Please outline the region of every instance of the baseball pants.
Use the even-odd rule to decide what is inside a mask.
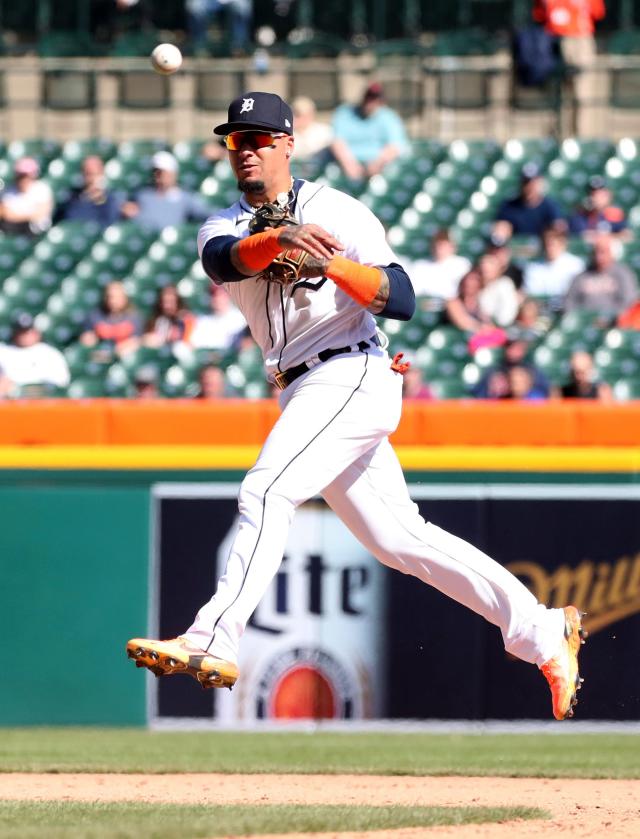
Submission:
[[[239,641],[247,623],[277,571],[285,549],[289,527],[297,506],[319,493],[362,544],[383,564],[419,578],[500,627],[507,652],[539,666],[558,652],[563,637],[564,619],[563,609],[546,609],[517,578],[480,550],[423,519],[410,497],[399,462],[387,438],[399,423],[402,399],[402,376],[391,370],[387,352],[375,347],[367,351],[337,356],[315,367],[291,384],[281,395],[282,412],[267,440],[254,467],[247,473],[239,492],[239,523],[225,569],[213,598],[200,609],[193,624],[183,635],[199,647],[222,659],[237,662]]]

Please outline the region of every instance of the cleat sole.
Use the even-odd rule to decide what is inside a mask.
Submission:
[[[212,658],[205,655],[189,654],[188,661],[181,661],[174,656],[154,649],[141,646],[133,648],[127,647],[127,656],[135,661],[136,667],[146,667],[157,677],[185,673],[196,679],[205,688],[232,687],[237,678],[237,669],[229,664],[229,673],[221,670],[202,670],[202,665],[208,663],[204,660]]]

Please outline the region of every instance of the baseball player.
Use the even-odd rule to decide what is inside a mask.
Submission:
[[[213,130],[223,136],[241,195],[237,203],[210,216],[199,231],[198,250],[205,270],[215,283],[223,285],[244,315],[262,352],[267,376],[279,389],[281,414],[239,491],[239,526],[214,596],[200,608],[192,625],[178,638],[164,641],[136,638],[127,643],[128,656],[157,675],[188,673],[206,687],[232,687],[238,677],[238,647],[244,628],[278,569],[296,507],[319,493],[373,556],[386,565],[415,576],[477,612],[500,628],[507,652],[539,666],[551,686],[553,713],[558,720],[572,716],[579,686],[578,651],[585,635],[577,608],[547,609],[514,575],[475,547],[423,519],[410,498],[401,468],[387,437],[398,425],[401,411],[402,365],[388,356],[373,315],[408,321],[414,312],[415,300],[410,279],[387,244],[382,223],[358,200],[325,185],[292,179],[289,162],[295,147],[292,109],[276,94],[250,91],[229,104],[228,121]]]

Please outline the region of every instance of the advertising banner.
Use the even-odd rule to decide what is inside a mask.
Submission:
[[[546,684],[538,669],[506,655],[498,629],[420,581],[381,566],[355,539],[335,515],[319,500],[304,504],[296,513],[281,568],[252,618],[241,645],[240,678],[233,691],[203,691],[188,678],[154,680],[149,703],[149,718],[215,720],[223,725],[282,719],[550,719],[550,699]],[[636,667],[640,636],[640,526],[638,493],[633,487],[579,486],[415,486],[409,487],[424,517],[477,545],[515,573],[542,602],[555,607],[573,603],[588,612],[589,640],[580,665],[586,680],[579,707],[580,719],[630,720],[640,718],[640,669]],[[171,638],[189,626],[198,607],[212,595],[235,531],[237,485],[164,485],[155,487],[155,548],[152,560],[155,585],[150,630]]]

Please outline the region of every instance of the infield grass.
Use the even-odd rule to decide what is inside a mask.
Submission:
[[[128,803],[28,802],[0,802],[0,839],[135,839],[194,839],[198,837],[237,836],[257,836],[267,833],[358,831],[494,822],[518,819],[544,818],[549,815],[540,809],[519,807],[507,808],[472,807],[468,808],[383,806],[379,807],[307,806],[215,806],[155,805]]]
[[[49,728],[0,729],[0,772],[68,772],[171,773],[194,772],[250,773],[344,773],[398,775],[487,775],[536,777],[640,778],[640,734],[470,734],[282,732],[278,733],[196,732],[157,732],[134,729]]]

